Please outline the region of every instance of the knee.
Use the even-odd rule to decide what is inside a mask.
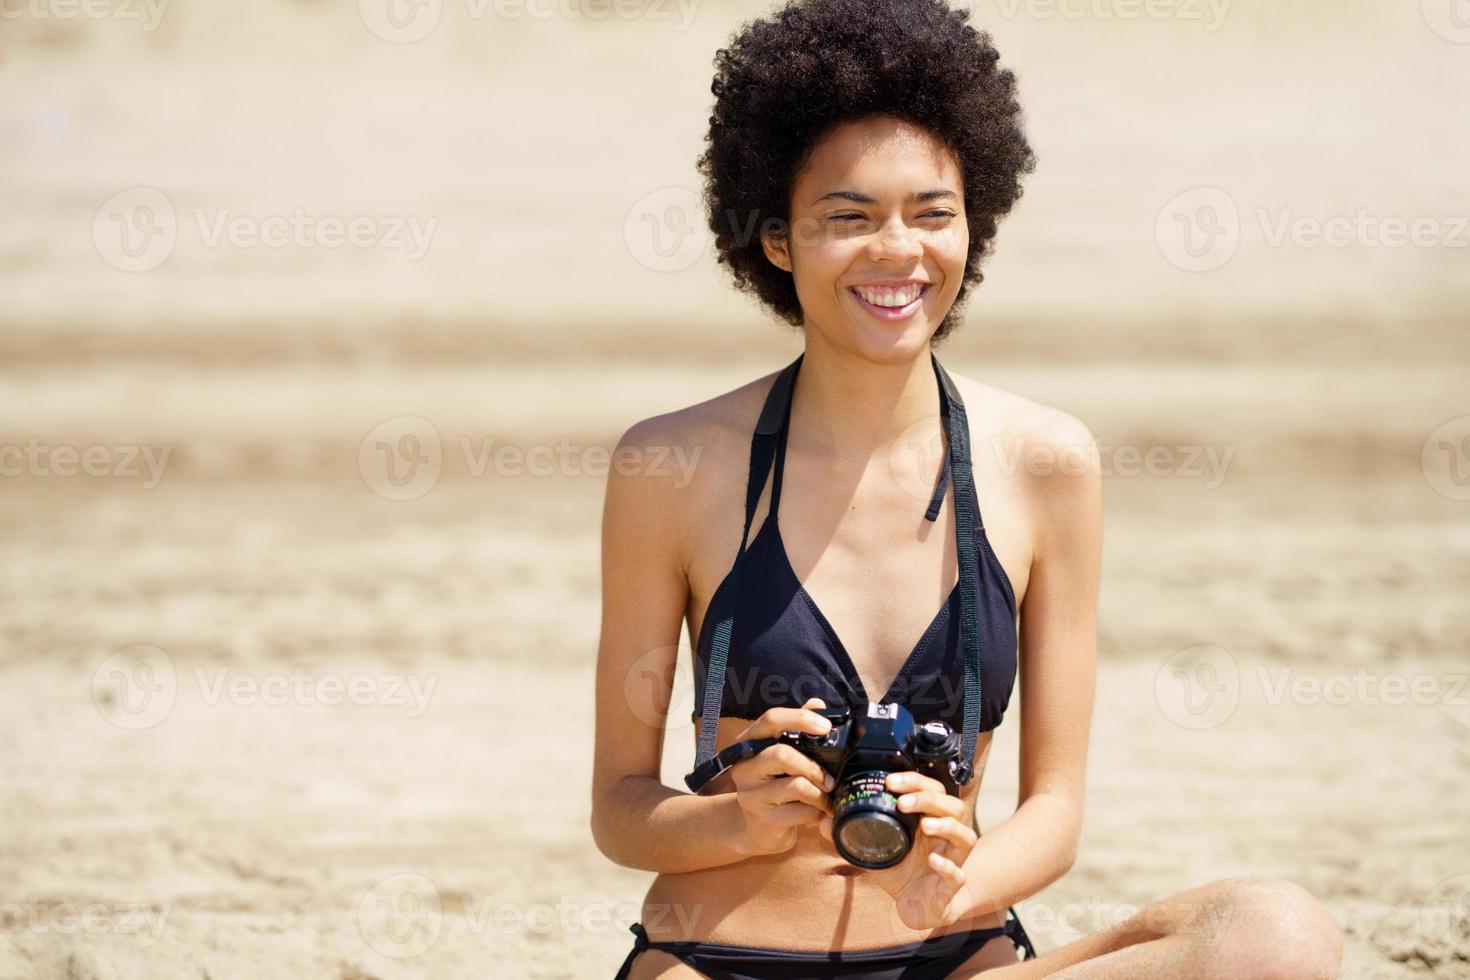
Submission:
[[[1230,977],[1252,977],[1258,980],[1330,980],[1339,976],[1343,952],[1342,931],[1323,904],[1303,887],[1287,879],[1268,876],[1240,876],[1219,882],[1219,890],[1212,905],[1216,927],[1210,947]]]

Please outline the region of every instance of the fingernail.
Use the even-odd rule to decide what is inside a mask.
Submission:
[[[911,795],[906,795],[899,798],[899,805],[900,809],[907,810],[913,807],[915,798]]]
[[[829,774],[824,775],[824,787],[829,791],[835,787],[835,779]]]

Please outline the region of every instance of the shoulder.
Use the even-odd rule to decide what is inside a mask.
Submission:
[[[1028,500],[1043,511],[1058,507],[1071,509],[1097,501],[1101,495],[1101,462],[1096,440],[1086,423],[1069,413],[951,371],[964,401],[971,426],[973,456],[986,452],[1004,477],[1022,487]]]
[[[703,401],[636,421],[622,432],[612,453],[608,476],[608,508],[634,512],[637,523],[672,534],[680,554],[689,554],[688,539],[705,519],[743,505],[750,441],[765,398],[780,368]]]
[[[765,398],[778,372],[778,368],[738,387],[698,403],[636,421],[621,433],[615,451],[630,459],[665,451],[679,454],[688,459],[703,459],[713,450],[718,458],[710,459],[712,463],[726,462],[724,450],[736,446],[747,447]]]

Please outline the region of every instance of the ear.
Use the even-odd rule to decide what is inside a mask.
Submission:
[[[793,272],[793,265],[791,260],[788,237],[783,232],[777,231],[762,232],[761,239],[764,254],[772,264],[789,273]]]

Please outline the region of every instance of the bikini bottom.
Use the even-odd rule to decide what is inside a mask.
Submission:
[[[614,980],[628,980],[636,955],[648,949],[666,952],[713,980],[812,980],[816,978],[840,978],[844,980],[942,980],[990,940],[1005,934],[1025,953],[1022,959],[1034,959],[1037,954],[1012,906],[1008,908],[1004,925],[942,935],[914,943],[867,950],[826,952],[785,950],[695,941],[650,942],[640,922],[630,925],[636,941]]]

